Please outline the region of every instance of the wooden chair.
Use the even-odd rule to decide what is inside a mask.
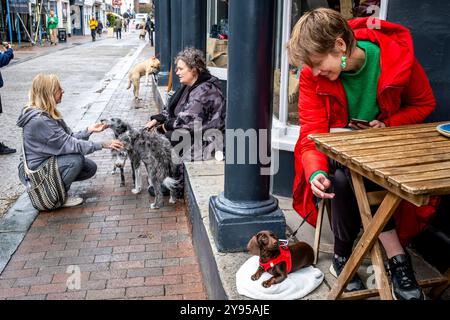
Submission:
[[[331,203],[330,199],[323,199],[319,202],[318,209],[318,215],[316,224],[314,245],[313,250],[314,248],[314,264],[317,264],[318,260],[319,253],[320,247],[320,241],[322,229],[324,211],[327,211],[328,218],[331,224]],[[370,192],[368,194],[369,205],[379,205],[382,201],[385,195],[386,195],[386,191],[376,191]]]

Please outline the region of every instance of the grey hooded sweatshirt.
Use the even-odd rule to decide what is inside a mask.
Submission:
[[[88,141],[90,135],[86,129],[74,134],[63,120],[53,120],[47,113],[37,109],[30,108],[24,113],[22,113],[16,124],[23,129],[24,145],[28,168],[35,171],[43,162],[52,156],[55,156],[76,153],[86,155],[102,149],[102,145],[99,143]]]

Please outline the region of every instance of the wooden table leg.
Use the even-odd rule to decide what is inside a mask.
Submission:
[[[430,298],[434,300],[438,299],[443,293],[450,285],[450,267],[445,273],[441,279],[442,280],[446,279],[447,281],[439,285],[431,290],[429,294]]]
[[[364,232],[362,236],[337,280],[337,282],[328,295],[328,299],[335,299],[339,298],[348,283],[355,273],[357,269],[361,264],[364,256],[373,246],[379,235],[401,201],[401,198],[396,195],[389,192],[378,209],[370,225]]]
[[[391,300],[393,299],[388,279],[386,275],[381,247],[379,241],[376,240],[371,251],[371,259],[374,267],[376,287],[379,291],[380,297],[383,300]],[[373,219],[372,216],[370,206],[364,184],[363,177],[357,173],[352,171],[352,180],[359,209],[364,230],[367,230]]]

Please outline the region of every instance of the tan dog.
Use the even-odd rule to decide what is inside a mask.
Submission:
[[[139,37],[139,39],[145,40],[146,32],[145,28],[144,30],[143,28],[140,32]]]
[[[135,99],[139,99],[140,78],[145,75],[146,77],[146,85],[149,85],[149,74],[157,74],[160,70],[160,61],[156,57],[152,57],[140,63],[139,63],[133,67],[129,74],[128,86],[127,89],[130,89],[132,82],[133,84],[133,90]]]
[[[274,276],[263,282],[262,285],[267,288],[274,284],[280,283],[286,279],[289,272],[293,272],[302,268],[313,264],[314,256],[314,252],[311,246],[304,242],[293,243],[288,246],[280,246],[278,238],[272,231],[261,231],[254,235],[250,240],[247,246],[249,253],[260,256],[260,264],[255,274],[250,278],[254,281],[258,280],[265,271]]]

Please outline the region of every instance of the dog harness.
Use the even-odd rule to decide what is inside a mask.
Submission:
[[[282,262],[286,262],[286,267],[287,273],[291,273],[290,272],[292,268],[291,253],[288,247],[286,246],[280,246],[279,249],[280,249],[280,253],[276,258],[272,259],[265,263],[262,263],[260,258],[259,265],[266,271],[272,268],[276,265]]]

